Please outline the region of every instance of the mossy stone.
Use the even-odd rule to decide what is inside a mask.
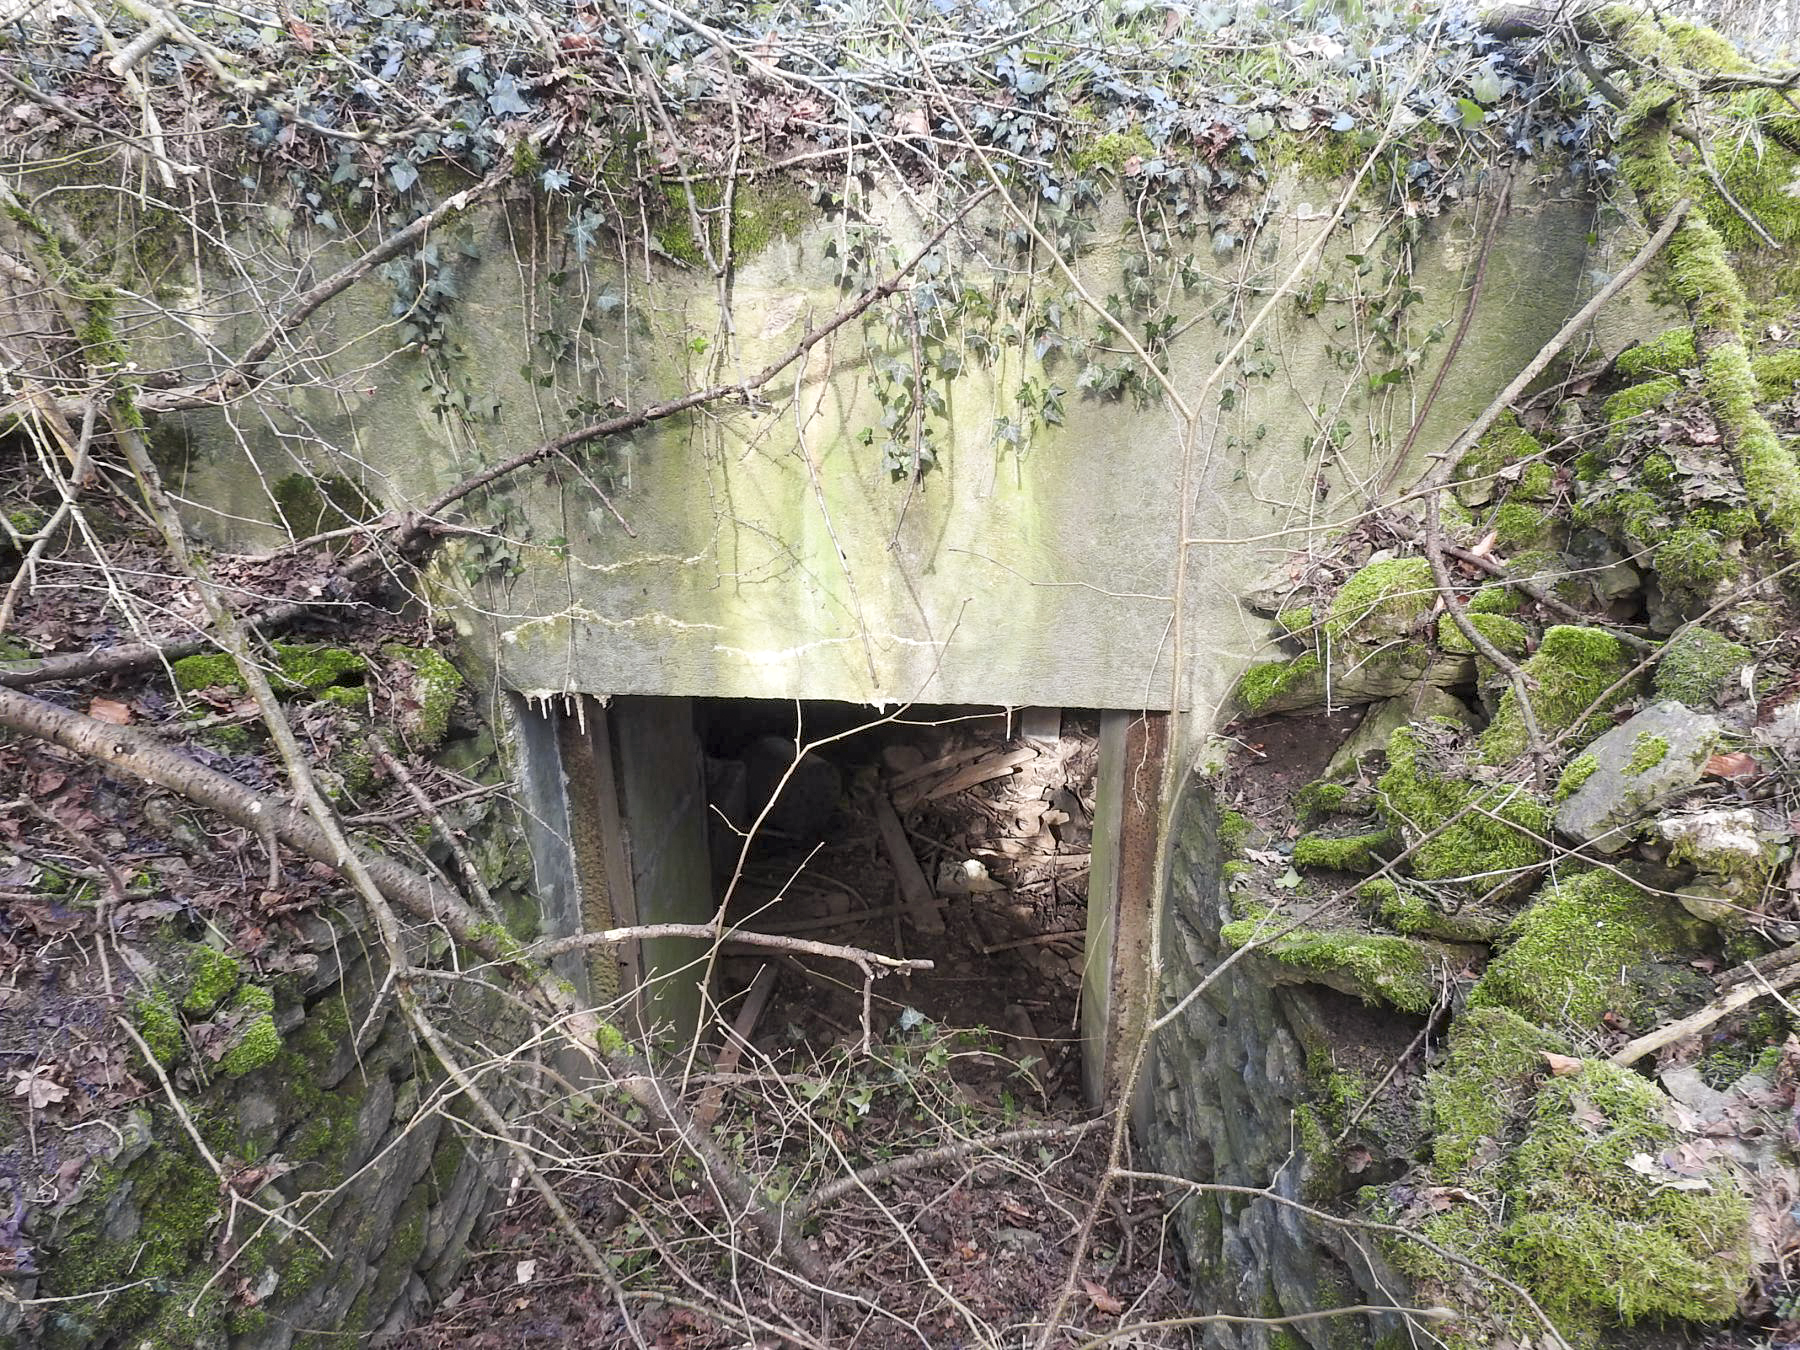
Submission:
[[[1498,475],[1509,468],[1542,455],[1544,446],[1519,424],[1515,415],[1508,412],[1486,433],[1463,459],[1457,470],[1456,496],[1466,507],[1479,507],[1491,501],[1498,491]]]
[[[1379,854],[1394,843],[1393,831],[1385,829],[1346,836],[1318,834],[1305,835],[1295,841],[1291,860],[1296,867],[1313,867],[1365,874],[1381,866]]]
[[[1567,1041],[1503,1007],[1475,1007],[1456,1019],[1449,1032],[1445,1062],[1430,1072],[1425,1085],[1425,1110],[1432,1133],[1432,1169],[1443,1181],[1462,1177],[1484,1139],[1493,1141],[1495,1157],[1507,1138],[1509,1124],[1530,1100],[1537,1079],[1547,1070],[1546,1052],[1568,1053]]]
[[[1751,649],[1707,628],[1690,626],[1679,633],[1663,648],[1653,674],[1654,688],[1659,696],[1695,706],[1716,702],[1736,687],[1741,671],[1755,660]]]
[[[232,1011],[245,1016],[232,1043],[220,1061],[220,1067],[227,1077],[236,1079],[272,1063],[281,1053],[283,1042],[273,1017],[274,999],[269,991],[259,986],[247,985],[239,993],[232,1006]]]
[[[185,1012],[202,1017],[209,1015],[237,986],[241,978],[239,962],[230,955],[204,945],[197,947],[190,958],[188,976],[189,986],[181,1005]]]
[[[1539,729],[1546,738],[1568,732],[1565,742],[1579,748],[1606,728],[1605,712],[1634,695],[1637,681],[1627,680],[1577,726],[1582,716],[1637,664],[1630,647],[1603,630],[1563,625],[1547,629],[1538,651],[1522,666],[1523,672],[1537,687],[1529,694]],[[1509,688],[1492,723],[1482,738],[1482,757],[1489,764],[1508,762],[1527,751],[1528,739],[1516,692]]]
[[[1419,842],[1409,861],[1414,875],[1426,880],[1459,881],[1478,894],[1504,885],[1507,876],[1534,867],[1548,856],[1544,840],[1549,828],[1549,811],[1529,792],[1519,786],[1485,786],[1470,782],[1464,770],[1438,771],[1417,730],[1403,727],[1389,739],[1388,769],[1377,785],[1384,816]]]
[[[272,688],[279,695],[318,694],[335,685],[359,684],[367,669],[367,661],[360,654],[345,648],[314,644],[274,643],[275,669],[267,674]],[[230,654],[221,652],[195,654],[175,662],[172,669],[176,685],[186,693],[216,686],[244,691],[246,687]]]
[[[1334,641],[1354,636],[1363,641],[1378,641],[1408,635],[1435,603],[1437,593],[1428,561],[1423,558],[1401,558],[1369,563],[1344,583],[1333,599],[1322,628]]]
[[[1495,648],[1509,655],[1523,655],[1529,646],[1530,632],[1521,622],[1498,614],[1483,612],[1469,612],[1467,616],[1472,627]],[[1444,651],[1471,655],[1475,650],[1451,616],[1446,613],[1438,621],[1438,642]]]
[[[1280,710],[1271,706],[1300,695],[1303,703],[1310,700],[1310,692],[1316,687],[1322,697],[1324,678],[1323,667],[1316,653],[1309,652],[1292,659],[1260,663],[1251,667],[1240,680],[1236,693],[1237,701],[1251,714]]]
[[[1642,890],[1613,871],[1594,870],[1563,878],[1545,888],[1507,929],[1505,949],[1492,961],[1470,995],[1471,1006],[1505,1006],[1543,1025],[1592,1030],[1608,1009],[1630,1011],[1641,999],[1630,985],[1621,983],[1621,972],[1645,963],[1682,956],[1699,946],[1704,938],[1680,907]]]
[[[382,654],[411,672],[412,686],[403,701],[406,710],[401,721],[412,749],[423,752],[437,748],[445,739],[454,707],[464,683],[461,675],[444,655],[430,648],[388,644],[382,648]]]
[[[1320,984],[1360,997],[1370,1003],[1383,1002],[1409,1014],[1423,1015],[1437,1005],[1441,971],[1458,968],[1472,953],[1421,940],[1352,930],[1298,928],[1258,947],[1257,952],[1298,982]],[[1221,939],[1230,947],[1241,948],[1267,933],[1279,932],[1285,924],[1279,915],[1260,918],[1248,917],[1228,923],[1220,930]]]
[[[1735,1179],[1718,1168],[1708,1174],[1706,1190],[1675,1186],[1683,1178],[1656,1160],[1681,1140],[1666,1117],[1670,1105],[1656,1086],[1628,1070],[1591,1060],[1575,1075],[1552,1079],[1540,1089],[1532,1123],[1510,1164],[1510,1222],[1503,1235],[1510,1262],[1552,1315],[1600,1309],[1626,1324],[1653,1317],[1717,1322],[1734,1316],[1752,1271],[1749,1205]]]
[[[1595,740],[1582,758],[1591,762],[1575,780],[1572,771],[1559,786],[1557,830],[1599,852],[1614,854],[1626,847],[1643,820],[1662,802],[1697,783],[1722,731],[1717,719],[1673,701],[1657,702]]]
[[[1633,380],[1641,380],[1648,377],[1677,375],[1682,371],[1697,367],[1699,360],[1694,331],[1690,324],[1669,330],[1620,354],[1615,363],[1620,373]]]

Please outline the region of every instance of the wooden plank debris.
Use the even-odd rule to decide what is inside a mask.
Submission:
[[[881,839],[897,878],[903,899],[914,926],[924,934],[943,934],[945,925],[936,905],[936,897],[907,840],[906,834],[893,804],[886,795],[876,794],[874,808]]]
[[[715,1072],[724,1075],[736,1073],[744,1049],[748,1047],[757,1025],[766,1007],[775,984],[775,965],[766,963],[759,969],[746,994],[737,1016],[715,1060]],[[702,1130],[710,1127],[722,1106],[723,1083],[707,1087],[694,1112],[694,1121]]]
[[[1038,752],[1028,747],[993,754],[952,772],[936,782],[915,784],[908,792],[895,792],[896,805],[904,809],[953,795],[990,780],[1012,775],[1019,766],[1038,758]]]

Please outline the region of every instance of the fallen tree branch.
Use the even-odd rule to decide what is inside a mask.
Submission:
[[[823,943],[807,939],[708,924],[664,923],[613,928],[540,941],[524,949],[527,955],[542,961],[566,952],[642,938],[686,938],[704,941],[721,941],[842,960],[866,969],[879,965],[884,973],[935,969],[933,960],[897,958],[860,948]]]
[[[1109,1123],[1106,1116],[1072,1125],[1022,1128],[985,1138],[976,1138],[900,1156],[869,1167],[820,1187],[806,1197],[801,1207],[804,1214],[811,1214],[855,1191],[943,1163],[958,1161],[975,1153],[995,1150],[1012,1144],[1081,1137]]]
[[[1790,966],[1768,977],[1752,966],[1746,978],[1748,982],[1739,984],[1692,1014],[1662,1026],[1633,1040],[1609,1057],[1610,1062],[1621,1067],[1630,1066],[1647,1055],[1707,1029],[1737,1010],[1763,996],[1800,983],[1800,967]]]

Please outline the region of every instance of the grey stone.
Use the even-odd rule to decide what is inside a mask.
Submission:
[[[808,753],[795,764],[795,742],[777,735],[757,739],[745,753],[748,809],[752,819],[774,798],[774,803],[764,821],[765,826],[792,836],[811,838],[821,833],[842,802],[843,781],[837,767],[817,754]]]
[[[1257,715],[1317,710],[1329,704],[1334,708],[1383,701],[1403,696],[1422,683],[1440,687],[1453,687],[1468,683],[1476,671],[1473,657],[1429,652],[1419,643],[1378,648],[1346,643],[1338,645],[1328,663],[1318,670],[1294,680],[1289,687],[1254,710]]]
[[[1468,708],[1455,696],[1433,685],[1422,684],[1400,696],[1372,706],[1361,722],[1334,754],[1322,777],[1338,779],[1353,776],[1362,757],[1385,749],[1392,732],[1402,726],[1433,718],[1446,718],[1471,729],[1476,722]]]
[[[1617,853],[1626,847],[1647,815],[1676,794],[1698,782],[1705,763],[1717,743],[1722,728],[1716,718],[1673,702],[1660,702],[1594,740],[1585,753],[1597,763],[1594,771],[1558,808],[1555,827],[1564,834],[1606,853]],[[1659,739],[1667,747],[1654,762],[1646,763]]]

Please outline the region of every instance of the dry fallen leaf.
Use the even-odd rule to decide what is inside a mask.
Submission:
[[[1105,1287],[1094,1281],[1084,1278],[1082,1282],[1085,1290],[1091,1301],[1093,1307],[1100,1312],[1111,1315],[1116,1315],[1123,1312],[1124,1306],[1122,1302],[1109,1294]]]
[[[530,1283],[535,1277],[537,1262],[533,1259],[528,1259],[517,1262],[515,1269],[516,1284],[522,1285]]]
[[[118,726],[128,725],[132,719],[131,709],[123,703],[103,698],[95,698],[90,702],[89,716],[99,721]]]
[[[68,1089],[50,1077],[51,1070],[50,1066],[40,1066],[31,1070],[18,1071],[13,1095],[26,1097],[32,1110],[42,1110],[49,1105],[62,1102],[68,1095]]]
[[[1551,1052],[1543,1052],[1552,1076],[1573,1076],[1581,1072],[1585,1063],[1581,1058],[1567,1056]]]
[[[1711,755],[1704,766],[1704,775],[1729,779],[1752,776],[1760,772],[1760,767],[1754,757],[1742,750]]]

